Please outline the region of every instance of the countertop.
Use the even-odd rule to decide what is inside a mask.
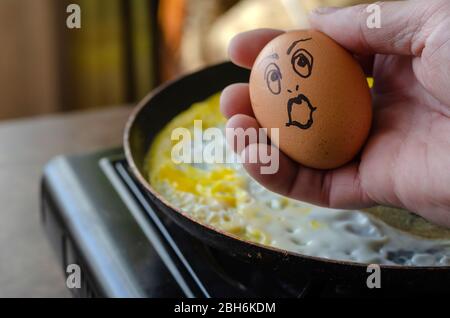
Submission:
[[[29,119],[0,122],[0,241],[0,297],[70,297],[70,292],[66,289],[64,276],[40,224],[39,203],[39,191],[40,179],[44,165],[55,155],[81,153],[119,146],[121,142],[124,125],[132,107],[114,107],[99,111],[92,111],[40,117]]]

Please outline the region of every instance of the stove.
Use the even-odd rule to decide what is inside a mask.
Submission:
[[[46,166],[42,183],[42,223],[64,271],[72,263],[81,267],[81,288],[70,289],[76,297],[252,297],[258,296],[289,297],[305,296],[305,288],[299,287],[288,278],[281,278],[281,273],[266,273],[255,264],[245,263],[207,246],[187,233],[155,208],[130,171],[121,150],[115,149],[87,155],[57,157]]]
[[[56,157],[46,166],[41,184],[41,213],[43,226],[66,276],[69,264],[79,265],[81,276],[81,287],[70,289],[75,297],[234,297],[268,297],[272,298],[320,296],[379,295],[375,290],[353,290],[351,286],[337,285],[325,279],[312,280],[299,273],[298,277],[289,277],[275,270],[268,271],[257,264],[244,262],[208,246],[186,232],[155,207],[146,193],[136,181],[129,169],[121,149],[113,149],[85,155]]]

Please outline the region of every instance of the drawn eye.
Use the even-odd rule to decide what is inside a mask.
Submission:
[[[268,89],[274,94],[276,95],[280,94],[281,90],[281,82],[282,76],[279,68],[275,63],[271,63],[266,67],[265,72],[265,78],[267,85]]]
[[[300,49],[296,51],[295,51],[293,55],[292,56],[291,61],[294,71],[299,75],[304,78],[308,77],[311,75],[313,63],[313,58],[311,54],[307,51],[304,49]]]

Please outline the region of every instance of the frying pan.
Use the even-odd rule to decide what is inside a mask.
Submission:
[[[252,262],[273,271],[282,271],[292,276],[302,274],[312,279],[350,282],[356,286],[365,287],[367,279],[370,274],[367,270],[367,264],[308,256],[243,240],[209,225],[200,223],[191,216],[170,203],[153,189],[144,176],[144,158],[153,140],[157,134],[171,119],[194,103],[201,101],[224,88],[230,84],[238,82],[248,82],[249,72],[227,62],[206,68],[168,83],[151,92],[134,110],[130,116],[125,129],[124,138],[124,146],[126,158],[136,179],[148,194],[155,206],[186,231],[208,245],[248,262]],[[399,286],[406,289],[423,288],[435,289],[446,285],[450,280],[450,267],[423,267],[384,265],[380,265],[382,286]]]

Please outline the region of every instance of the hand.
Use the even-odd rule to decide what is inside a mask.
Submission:
[[[369,29],[366,25],[367,14],[365,5],[338,9],[330,8],[316,10],[309,16],[312,27],[325,33],[354,54],[361,64],[367,75],[374,77],[374,86],[372,90],[374,114],[372,130],[359,159],[337,169],[324,171],[312,169],[300,165],[281,153],[279,171],[274,175],[261,175],[258,163],[244,165],[250,175],[267,188],[273,191],[292,198],[332,208],[363,208],[378,204],[401,207],[417,213],[433,222],[450,227],[450,1],[426,1],[422,0],[379,3],[381,7],[381,29]],[[229,119],[226,127],[235,128],[260,127],[253,115],[249,97],[248,84],[237,84],[226,87],[221,98],[221,110]],[[229,54],[234,63],[250,69],[260,50],[273,38],[283,32],[275,30],[263,29],[243,33],[235,37],[230,45]],[[258,144],[249,144],[242,151],[245,156],[257,150]]]

